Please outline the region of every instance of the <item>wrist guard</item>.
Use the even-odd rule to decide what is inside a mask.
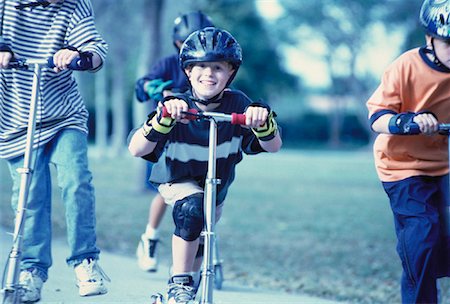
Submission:
[[[276,115],[273,111],[270,111],[267,119],[265,123],[261,126],[257,128],[252,128],[252,130],[255,135],[259,140],[264,141],[268,141],[274,138],[278,131],[278,126],[276,120],[273,118],[277,116]]]
[[[427,111],[422,111],[417,113],[411,112],[405,112],[394,115],[389,121],[388,127],[391,134],[400,135],[413,135],[420,134],[420,129],[417,123],[412,120],[418,115],[428,113],[426,114],[431,114],[435,116],[433,112]]]
[[[162,117],[162,111],[158,109],[158,111],[154,111],[149,115],[147,120],[142,127],[142,131],[145,138],[150,141],[155,142],[165,139],[174,126],[176,121],[170,117]]]
[[[79,62],[78,64],[81,70],[92,70],[93,68],[93,62],[92,57],[93,59],[93,53],[88,51],[82,52],[79,51],[76,47],[69,45],[65,46],[64,45],[63,49],[67,49],[71,51],[74,51],[79,53]]]
[[[12,50],[8,44],[6,43],[0,43],[0,52],[7,52],[11,53],[11,54],[14,58],[14,54]]]
[[[93,53],[87,51],[85,52],[81,52],[79,53],[80,61],[79,66],[80,66],[82,70],[92,70],[93,68],[93,62],[92,57],[93,59]]]
[[[264,141],[268,141],[274,138],[278,131],[278,128],[277,123],[275,119],[276,115],[276,113],[272,111],[270,107],[266,104],[259,102],[254,102],[249,105],[246,109],[249,107],[262,107],[267,109],[269,113],[268,117],[265,123],[261,126],[257,128],[252,128],[252,130],[255,135],[259,140]]]

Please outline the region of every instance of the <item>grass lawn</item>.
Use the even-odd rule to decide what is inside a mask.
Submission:
[[[269,155],[247,156],[237,169],[237,177],[229,192],[223,216],[217,227],[224,266],[225,279],[245,284],[296,293],[303,293],[355,303],[400,303],[399,281],[401,266],[395,251],[396,242],[389,202],[376,176],[370,151],[346,152],[307,151],[285,150],[277,154]],[[153,194],[141,190],[143,176],[137,173],[142,165],[141,161],[126,155],[119,158],[91,158],[91,168],[93,172],[97,198],[97,225],[99,246],[104,250],[133,255],[138,239],[146,224],[149,203]],[[0,225],[11,226],[13,216],[9,206],[10,181],[5,162],[0,160]],[[59,201],[59,193],[55,189],[53,217],[55,238],[63,236],[65,229],[63,209]],[[161,256],[168,264],[170,255],[171,215],[167,214],[162,224],[162,239]],[[443,303],[450,303],[450,283],[447,278],[443,283]]]

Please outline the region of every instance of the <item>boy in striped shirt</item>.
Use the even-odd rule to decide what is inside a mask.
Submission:
[[[0,157],[7,160],[13,181],[12,207],[16,210],[20,185],[20,174],[16,171],[23,166],[33,71],[6,69],[13,58],[42,59],[53,57],[55,69],[43,68],[40,82],[36,121],[37,125],[33,146],[34,167],[29,191],[23,237],[19,295],[22,302],[34,302],[40,299],[42,286],[48,277],[48,270],[52,264],[51,251],[51,187],[50,164],[55,165],[66,211],[67,232],[70,254],[66,261],[74,267],[80,296],[100,294],[108,292],[102,280],[106,278],[97,263],[100,252],[96,245],[94,189],[91,182],[92,178],[87,159],[87,111],[71,71],[67,67],[70,62],[78,57],[86,70],[95,71],[100,69],[106,56],[107,45],[95,28],[91,0],[59,0],[37,1],[1,0],[0,5],[0,34]]]

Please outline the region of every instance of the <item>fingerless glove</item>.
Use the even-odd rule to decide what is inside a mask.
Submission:
[[[267,119],[264,125],[257,128],[252,128],[253,133],[254,133],[259,140],[264,141],[268,141],[274,138],[277,133],[278,129],[277,121],[273,118],[277,116],[276,115],[273,111],[270,111]]]
[[[164,96],[163,95],[163,91],[167,89],[173,82],[172,80],[164,81],[161,79],[155,79],[148,82],[145,88],[145,90],[150,98],[156,101],[160,101],[163,100]]]
[[[261,126],[257,128],[252,128],[252,130],[255,135],[259,140],[264,141],[268,141],[274,138],[278,131],[278,127],[277,123],[275,119],[276,115],[276,113],[272,111],[270,107],[266,104],[259,102],[255,102],[251,104],[250,103],[249,107],[262,107],[267,109],[269,113],[268,117],[265,123]]]
[[[81,70],[92,70],[93,68],[93,63],[92,56],[93,58],[93,53],[88,51],[82,52],[80,52],[76,47],[69,45],[67,45],[62,48],[62,49],[66,49],[80,53],[79,54],[79,60],[80,58],[79,64],[78,64]]]
[[[165,139],[174,126],[176,121],[170,117],[162,117],[162,111],[158,109],[158,110],[153,112],[149,115],[147,120],[142,127],[142,131],[145,138],[150,141],[155,142],[161,141],[161,140]]]

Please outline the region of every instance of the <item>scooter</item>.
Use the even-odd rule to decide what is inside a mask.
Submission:
[[[444,206],[445,210],[443,212],[444,218],[445,230],[448,236],[450,236],[450,203],[446,206]],[[446,124],[440,124],[439,127],[439,132],[442,134],[447,134],[448,138],[448,143],[449,163],[449,171],[450,169],[450,123]],[[449,181],[449,187],[448,191],[450,196],[450,178]]]
[[[216,240],[215,229],[216,200],[217,186],[221,181],[216,178],[216,158],[217,136],[217,122],[227,122],[234,124],[245,125],[245,114],[236,114],[238,113],[227,114],[215,112],[199,112],[192,109],[185,113],[188,119],[195,120],[206,120],[210,121],[209,138],[208,163],[207,175],[205,180],[204,197],[204,206],[205,224],[202,234],[204,237],[204,259],[202,269],[201,292],[199,304],[213,304],[213,298],[214,284],[218,285],[214,278],[216,274],[223,275],[220,270],[214,268],[217,263],[218,256],[214,258],[215,240]],[[165,303],[165,299],[163,295],[159,293],[151,296],[151,303],[156,304],[161,304]],[[167,112],[163,107],[163,117],[171,116]]]
[[[46,59],[18,59],[11,61],[8,67],[10,69],[33,70],[33,76],[32,89],[26,139],[23,168],[19,168],[18,171],[21,175],[18,203],[15,219],[15,225],[13,235],[13,243],[5,269],[2,282],[2,287],[1,291],[3,304],[14,304],[19,303],[18,286],[22,248],[22,238],[25,221],[25,216],[27,205],[28,193],[33,171],[32,161],[33,163],[33,142],[36,125],[37,102],[39,98],[39,89],[42,67],[54,68],[53,57]],[[76,70],[83,70],[79,64],[79,59],[75,58],[69,65],[69,69]]]

